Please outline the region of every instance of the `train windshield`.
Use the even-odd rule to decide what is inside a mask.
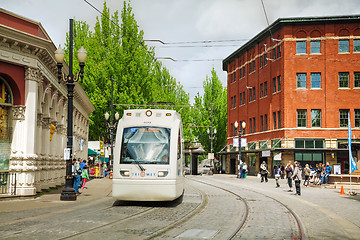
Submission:
[[[123,137],[122,142],[120,163],[125,164],[133,163],[136,164],[169,164],[170,138],[170,128],[152,127],[131,127],[129,128],[124,128],[123,133]]]

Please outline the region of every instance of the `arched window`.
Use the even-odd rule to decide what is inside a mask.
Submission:
[[[3,103],[13,104],[12,103],[12,97],[11,92],[8,86],[4,80],[0,78],[0,104]]]

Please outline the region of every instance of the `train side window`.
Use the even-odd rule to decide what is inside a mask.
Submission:
[[[177,158],[180,159],[182,154],[181,150],[182,150],[181,134],[181,133],[180,129],[178,135],[178,143],[177,154]]]

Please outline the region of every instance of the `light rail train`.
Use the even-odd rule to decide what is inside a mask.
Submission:
[[[183,137],[182,124],[180,114],[174,110],[156,109],[134,109],[130,110],[125,110],[123,117],[119,120],[116,135],[116,142],[114,151],[112,197],[118,200],[131,201],[172,201],[182,196],[184,189],[184,167],[183,144]]]

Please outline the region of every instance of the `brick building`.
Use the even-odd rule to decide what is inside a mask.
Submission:
[[[246,160],[250,168],[250,174],[257,173],[261,161],[266,161],[271,169],[273,165],[298,160],[303,165],[329,162],[333,165],[340,165],[342,173],[348,173],[348,168],[349,157],[347,148],[348,126],[348,114],[350,117],[352,129],[353,155],[356,162],[359,158],[360,124],[360,15],[351,16],[316,17],[306,18],[289,18],[279,19],[223,60],[223,70],[227,71],[228,103],[228,148],[222,154],[222,164],[227,173],[236,173],[238,149],[233,147],[233,139],[238,137],[237,130],[234,123],[245,121],[246,125],[244,137],[248,141],[242,152],[242,159]]]

